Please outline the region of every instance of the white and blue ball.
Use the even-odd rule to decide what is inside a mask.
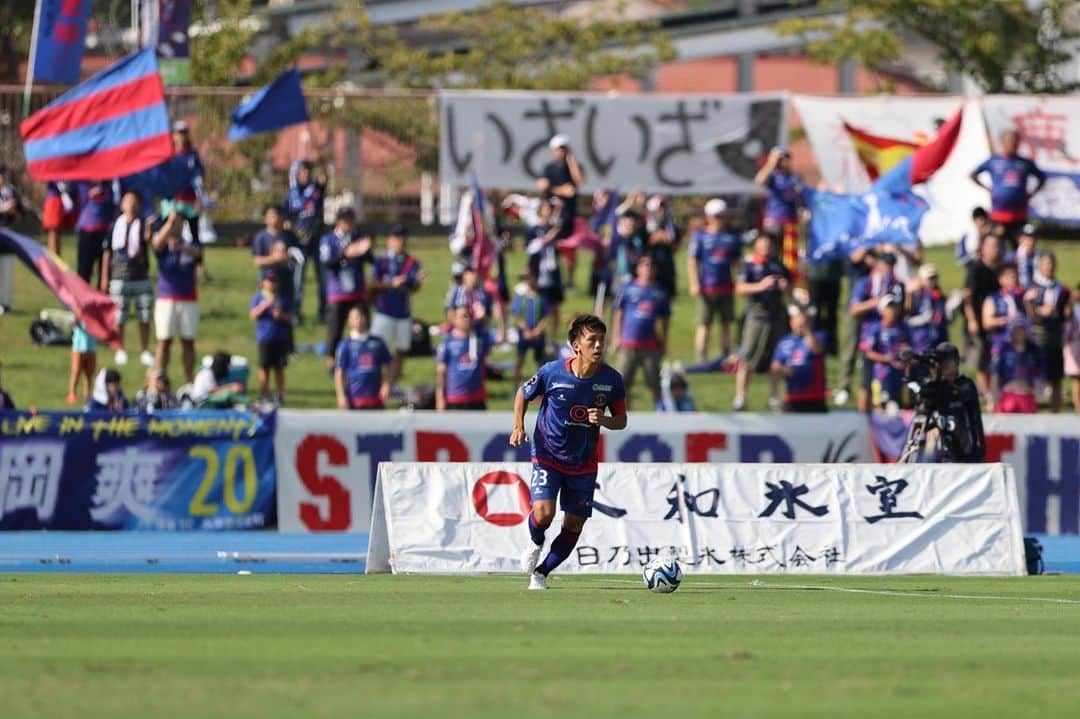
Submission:
[[[652,592],[664,594],[674,592],[681,583],[683,575],[681,568],[676,559],[672,558],[657,558],[650,561],[643,570],[643,580],[646,587]]]

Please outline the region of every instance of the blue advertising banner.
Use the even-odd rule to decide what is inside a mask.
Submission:
[[[79,79],[91,4],[91,0],[40,0],[33,73],[35,81],[75,84]]]
[[[98,530],[127,529],[172,531],[259,529],[276,525],[274,444],[275,416],[244,412],[176,412],[119,415],[52,412],[0,412],[0,530]]]

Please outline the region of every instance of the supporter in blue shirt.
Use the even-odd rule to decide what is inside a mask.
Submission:
[[[643,255],[638,259],[635,269],[635,281],[622,288],[615,304],[613,323],[617,333],[613,347],[618,350],[617,369],[622,376],[628,397],[631,392],[635,376],[639,367],[643,370],[645,382],[651,393],[654,407],[662,401],[662,391],[660,379],[660,365],[667,348],[667,337],[671,313],[670,302],[666,292],[655,283],[655,265],[651,256]]]
[[[372,251],[373,239],[369,233],[357,230],[355,209],[344,207],[337,212],[334,228],[320,239],[319,260],[325,274],[325,289],[326,297],[325,318],[327,326],[326,356],[333,359],[344,328],[349,310],[357,304],[366,307],[367,299],[364,270],[365,265],[373,260]]]
[[[77,274],[94,288],[100,286],[102,253],[106,236],[117,214],[117,200],[114,196],[113,182],[108,181],[77,182],[80,211],[76,222],[77,242]]]
[[[453,326],[438,349],[436,360],[436,409],[441,410],[486,410],[486,358],[492,346],[487,334],[475,332],[469,309],[463,305],[453,309]]]
[[[783,236],[784,226],[798,223],[798,209],[803,183],[801,176],[791,170],[791,154],[786,148],[775,147],[771,150],[767,159],[755,177],[755,182],[767,191],[763,213],[762,230],[771,234],[778,240]]]
[[[525,229],[525,238],[529,272],[536,277],[537,290],[551,310],[554,326],[560,326],[560,309],[565,297],[565,288],[556,244],[559,233],[559,229],[551,224],[552,206],[548,201],[541,201],[538,210],[538,224]]]
[[[374,318],[372,322],[371,333],[385,342],[394,357],[390,371],[390,384],[392,389],[396,385],[401,373],[405,357],[412,344],[411,296],[421,288],[426,276],[418,260],[406,251],[408,232],[402,224],[391,228],[386,240],[387,248],[385,253],[375,259],[373,265]]]
[[[789,412],[826,412],[828,391],[826,384],[825,358],[826,340],[825,331],[814,331],[810,314],[807,308],[798,304],[791,304],[788,309],[791,333],[782,338],[774,350],[771,365],[770,406],[774,408],[778,405],[773,401],[776,396],[777,386],[780,378],[784,378],[786,389],[782,408]]]
[[[258,232],[252,240],[253,263],[259,271],[260,280],[269,274],[273,274],[278,284],[278,292],[295,306],[297,299],[294,278],[294,262],[288,250],[296,245],[296,237],[283,227],[284,213],[281,207],[274,205],[267,205],[264,209],[264,229]]]
[[[937,268],[932,264],[928,263],[920,266],[917,279],[911,282],[905,298],[906,322],[914,351],[920,353],[928,352],[943,342],[948,342],[948,318],[946,306],[947,300],[940,286]]]
[[[905,349],[910,349],[911,343],[907,328],[902,321],[902,304],[897,296],[891,294],[883,296],[879,303],[880,320],[868,338],[866,358],[872,365],[871,406],[882,409],[893,403],[899,406],[906,403],[903,381],[906,365],[900,358]]]
[[[546,330],[552,314],[552,308],[538,290],[536,275],[529,272],[524,275],[525,291],[514,296],[511,306],[511,314],[518,332],[517,349],[513,385],[519,386],[526,355],[532,351],[537,368],[543,364],[546,352]]]
[[[694,342],[698,363],[706,362],[709,334],[714,320],[719,320],[721,353],[725,357],[731,353],[731,327],[735,318],[733,269],[738,263],[742,249],[742,240],[740,235],[728,228],[725,216],[728,207],[722,199],[714,198],[705,204],[705,227],[693,232],[687,254],[688,277],[690,296],[698,298],[697,319]]]
[[[367,316],[361,308],[355,306],[349,310],[347,318],[349,333],[339,344],[334,362],[334,378],[338,409],[383,409],[390,395],[390,385],[388,379],[388,368],[392,360],[390,353],[382,340],[369,334]]]
[[[298,300],[302,300],[304,279],[308,272],[307,268],[309,264],[316,277],[318,289],[318,316],[320,320],[324,317],[325,301],[325,292],[323,271],[318,261],[319,241],[322,235],[325,196],[326,188],[325,183],[315,180],[312,163],[307,160],[298,160],[290,167],[289,178],[289,189],[285,199],[286,227],[293,232],[305,259],[296,292]],[[297,313],[302,315],[301,306],[302,302],[297,302]]]
[[[1007,130],[1000,135],[1000,152],[993,155],[974,169],[971,174],[972,181],[991,192],[990,219],[1005,228],[1005,238],[1011,243],[1015,243],[1018,232],[1027,220],[1029,198],[1040,190],[1046,180],[1046,174],[1030,160],[1018,155],[1019,137],[1015,130]],[[990,174],[989,186],[981,179],[984,173]],[[1030,182],[1033,177],[1035,181],[1034,187]]]
[[[273,372],[276,391],[275,401],[278,406],[284,404],[285,382],[284,370],[293,347],[293,300],[280,291],[280,285],[276,271],[272,270],[262,276],[260,290],[251,299],[249,316],[254,322],[259,361],[260,396],[265,400],[269,399],[269,373]]]
[[[982,325],[990,345],[991,353],[994,347],[1007,339],[1007,328],[1010,321],[1025,314],[1023,291],[1019,285],[1016,265],[1006,264],[998,269],[998,290],[992,293],[985,299],[982,309]]]
[[[894,254],[886,252],[878,252],[874,254],[870,272],[854,281],[851,292],[849,311],[850,316],[857,321],[857,347],[865,353],[872,334],[877,328],[880,321],[879,304],[883,297],[892,296],[902,303],[904,292],[903,286],[896,277],[894,271],[897,259]],[[871,385],[873,380],[872,363],[863,355],[861,380],[857,397],[857,407],[860,412],[869,412],[871,401]]]

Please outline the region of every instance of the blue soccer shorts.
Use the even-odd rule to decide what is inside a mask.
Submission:
[[[529,490],[532,501],[553,500],[558,496],[562,512],[589,519],[592,513],[592,503],[596,485],[597,472],[581,475],[571,475],[549,468],[533,464]]]

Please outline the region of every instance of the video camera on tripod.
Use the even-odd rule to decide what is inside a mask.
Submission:
[[[985,456],[985,437],[983,431],[978,391],[971,380],[956,373],[959,357],[958,349],[950,343],[942,343],[932,350],[920,354],[904,349],[899,358],[906,365],[904,381],[914,397],[914,415],[899,459],[899,463],[934,462],[982,462]],[[936,448],[927,448],[926,443],[932,429],[936,432]]]

